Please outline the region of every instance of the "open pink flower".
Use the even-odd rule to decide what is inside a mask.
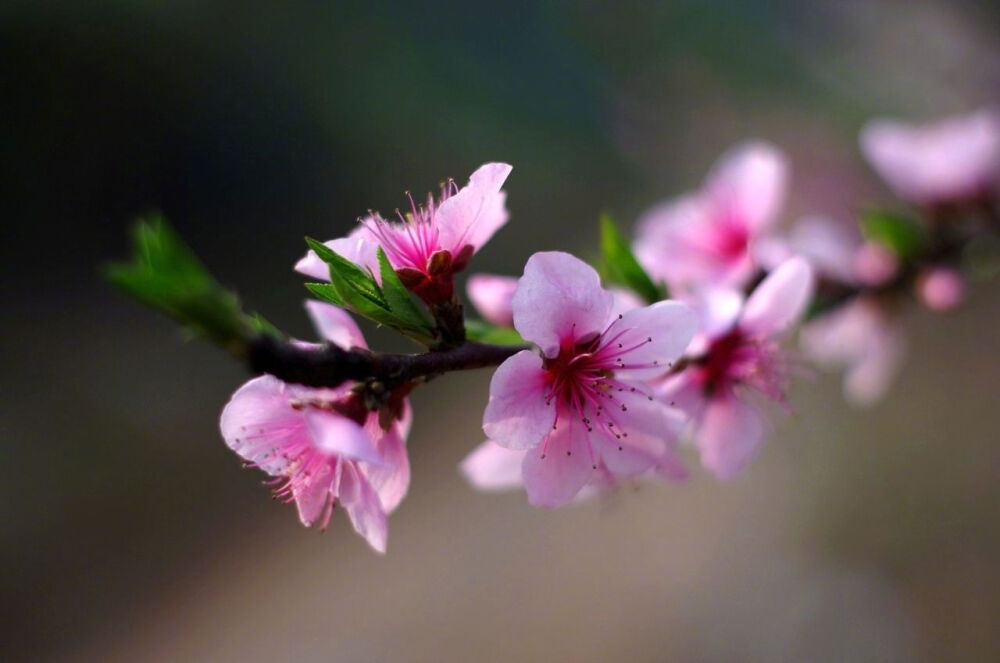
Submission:
[[[810,322],[801,329],[800,340],[803,350],[822,367],[830,369],[844,368],[843,390],[846,400],[852,405],[861,407],[870,406],[883,398],[901,367],[906,354],[906,342],[902,331],[882,305],[871,297],[860,296]]]
[[[387,514],[396,508],[407,492],[410,472],[405,443],[411,415],[405,398],[401,396],[392,404],[399,414],[386,431],[380,426],[378,412],[369,412],[359,396],[348,384],[334,389],[315,389],[284,383],[269,375],[254,378],[237,390],[221,414],[220,427],[225,443],[251,465],[274,477],[275,497],[296,503],[300,519],[305,526],[327,527],[335,506],[340,504],[357,530],[377,552],[385,552],[387,539]],[[328,341],[346,348],[366,346],[359,329],[345,312],[325,304],[311,301],[306,305],[318,329]]]
[[[737,290],[717,290],[704,297],[702,330],[689,353],[689,365],[680,373],[666,378],[658,388],[659,398],[688,412],[692,420],[695,443],[700,452],[703,465],[722,479],[730,479],[739,473],[755,455],[764,437],[765,420],[757,405],[746,397],[755,394],[785,405],[789,362],[779,345],[779,338],[800,318],[809,302],[813,288],[813,270],[804,259],[796,257],[785,262],[758,285],[746,301]]]
[[[723,156],[712,170],[700,191],[662,204],[649,211],[639,220],[635,251],[637,257],[650,274],[667,282],[673,292],[689,293],[695,288],[710,285],[741,286],[753,273],[751,245],[773,225],[784,200],[788,176],[785,158],[776,148],[764,142],[752,141],[733,148]]]
[[[510,165],[502,163],[489,163],[482,166],[471,175],[469,183],[460,190],[452,180],[443,186],[439,201],[429,195],[425,205],[419,206],[410,198],[410,211],[405,215],[397,210],[398,220],[388,220],[374,212],[360,221],[361,225],[345,238],[329,241],[326,245],[348,260],[367,267],[377,276],[379,272],[376,256],[377,247],[381,246],[391,264],[405,285],[430,304],[443,303],[453,296],[453,275],[465,268],[471,258],[509,218],[505,205],[506,194],[500,189],[512,169]],[[314,278],[328,279],[328,267],[312,250],[295,265],[297,270]]]
[[[602,288],[596,271],[568,253],[537,253],[528,260],[513,300],[514,326],[523,338],[539,346],[541,356],[525,349],[507,360],[494,373],[483,427],[489,439],[506,448],[526,450],[522,463],[522,478],[531,504],[553,507],[567,503],[599,473],[605,470],[614,476],[635,476],[653,467],[661,457],[668,455],[679,427],[676,414],[650,397],[644,380],[666,370],[687,346],[696,328],[696,317],[686,305],[669,301],[615,315],[613,294]]]
[[[994,188],[1000,175],[1000,114],[984,110],[969,115],[949,117],[931,124],[913,125],[884,119],[874,120],[864,126],[860,135],[861,149],[868,161],[899,197],[918,204],[948,203],[975,197]]]

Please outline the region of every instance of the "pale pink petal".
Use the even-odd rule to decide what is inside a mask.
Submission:
[[[487,492],[505,491],[522,486],[522,464],[526,452],[522,450],[512,450],[498,445],[490,441],[486,441],[471,452],[460,464],[460,472],[476,489]]]
[[[357,226],[348,236],[324,242],[326,246],[342,257],[371,272],[380,283],[380,272],[377,257],[378,246],[374,237],[363,221],[361,225]],[[295,270],[313,278],[329,282],[329,267],[311,248],[307,253],[295,266]]]
[[[688,195],[662,203],[645,213],[638,221],[633,249],[638,261],[654,279],[666,281],[672,290],[683,290],[709,272],[715,269],[715,263],[702,245],[711,223],[705,204],[698,196]]]
[[[380,464],[382,460],[363,427],[339,413],[313,408],[307,408],[301,412],[314,446],[317,450],[330,456],[334,455],[353,460],[362,460],[375,464]]]
[[[497,325],[508,327],[513,325],[512,299],[518,283],[518,278],[485,274],[475,274],[469,277],[467,284],[467,294],[478,312],[484,319]]]
[[[858,298],[812,321],[801,330],[800,341],[804,352],[824,368],[833,369],[844,367],[844,394],[850,404],[861,407],[870,406],[882,399],[901,367],[906,354],[905,340],[897,325],[890,322],[876,303],[863,298]]]
[[[699,335],[707,339],[711,339],[729,332],[737,322],[745,304],[745,297],[738,291],[731,288],[716,287],[706,289],[699,292],[695,307],[699,315]]]
[[[512,171],[512,166],[508,164],[500,162],[492,162],[480,166],[470,177],[470,183],[487,193],[500,191],[504,183]]]
[[[740,327],[750,332],[762,335],[773,335],[782,333],[798,321],[804,313],[812,295],[814,284],[813,270],[803,258],[796,257],[785,262],[758,285],[748,299],[740,319]]]
[[[483,429],[489,439],[505,447],[513,449],[525,449],[538,445],[551,430],[555,420],[556,402],[548,402],[548,386],[541,358],[532,352],[524,350],[509,358],[499,366],[493,376],[490,387],[490,397],[484,413]]]
[[[788,176],[788,165],[784,156],[776,147],[761,141],[750,141],[732,148],[723,155],[707,178],[705,192],[716,208],[731,218],[735,218],[755,235],[774,223],[785,198]]]
[[[388,527],[386,514],[382,507],[377,493],[367,480],[352,463],[344,461],[338,493],[339,501],[350,519],[355,531],[366,539],[373,549],[380,553],[385,553],[387,544]]]
[[[654,377],[665,372],[684,352],[698,328],[698,318],[691,306],[675,301],[664,301],[649,306],[631,310],[613,322],[602,338],[599,354],[609,353],[617,355],[622,371],[620,377],[627,379],[641,379]]]
[[[411,475],[409,461],[404,439],[400,434],[399,425],[392,426],[389,431],[382,431],[378,425],[377,416],[373,413],[365,427],[374,440],[380,459],[380,464],[358,463],[361,470],[378,494],[385,513],[390,513],[395,510],[407,493]]]
[[[981,111],[970,115],[950,117],[927,125],[913,125],[887,120],[873,120],[863,127],[860,138],[862,152],[876,171],[900,197],[919,203],[930,203],[957,199],[978,193],[981,189],[994,185],[1000,166],[1000,114],[989,111]]]
[[[846,400],[855,407],[868,407],[883,399],[902,367],[907,353],[905,339],[896,327],[886,327],[881,334],[872,337],[866,353],[846,370],[844,376],[844,392]]]
[[[572,501],[593,475],[596,461],[592,456],[587,439],[587,428],[575,417],[563,417],[556,428],[543,443],[527,451],[522,464],[523,479],[529,502],[533,505],[554,508]]]
[[[601,287],[599,276],[593,268],[570,254],[559,252],[540,252],[534,254],[527,262],[513,299],[514,325],[523,338],[538,345],[546,356],[552,357],[557,354],[562,341],[572,342],[592,337],[606,329],[614,302],[612,294]]]
[[[763,439],[764,425],[761,415],[751,404],[742,401],[732,394],[726,394],[713,399],[705,409],[699,423],[696,435],[696,444],[700,452],[702,465],[723,480],[730,480],[739,474],[756,454]]]
[[[367,349],[367,344],[360,330],[354,320],[347,312],[332,305],[314,300],[308,300],[305,304],[308,314],[321,337],[327,341],[345,349],[356,347]]]
[[[625,477],[635,476],[656,465],[679,434],[682,421],[675,416],[671,416],[666,407],[658,401],[650,401],[645,394],[626,392],[616,393],[616,399],[625,409],[612,415],[616,424],[612,430],[597,426],[587,435],[595,453],[613,475]]]
[[[312,475],[307,480],[293,482],[291,486],[300,520],[304,526],[309,527],[316,525],[322,528],[326,526],[335,496],[333,492],[340,463],[333,460],[316,467]]]
[[[499,163],[491,163],[480,167],[471,177],[468,185],[442,202],[434,214],[434,223],[438,231],[440,245],[456,254],[466,245],[470,245],[476,250],[482,247],[509,218],[505,205],[506,195],[500,188],[512,169],[510,165]]]
[[[861,242],[861,235],[846,225],[821,217],[806,217],[799,220],[792,228],[788,241],[792,252],[808,260],[817,273],[845,283],[853,282],[855,273],[854,266],[855,254]],[[775,268],[784,260],[766,265],[770,270]]]
[[[297,438],[303,438],[308,435],[300,416],[288,403],[293,394],[289,386],[267,374],[248,381],[235,392],[220,416],[220,429],[227,446],[245,459],[271,475],[280,474],[287,466],[287,461],[281,453],[283,445]]]

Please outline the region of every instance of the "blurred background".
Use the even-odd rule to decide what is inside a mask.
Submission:
[[[548,248],[593,253],[598,211],[610,208],[627,226],[646,206],[696,185],[717,154],[745,136],[771,139],[789,152],[795,175],[786,221],[809,211],[849,220],[859,204],[892,200],[859,159],[855,136],[863,120],[878,113],[922,119],[1000,101],[1000,10],[986,2],[819,0],[779,10],[771,3],[734,1],[494,3],[247,2],[33,2],[0,5],[0,211],[3,227],[2,460],[2,659],[6,661],[501,661],[1000,661],[1000,283],[981,289],[953,316],[908,313],[912,356],[889,400],[871,411],[853,411],[843,403],[836,375],[801,382],[792,394],[795,410],[743,477],[722,485],[698,470],[686,485],[642,485],[556,513],[530,508],[522,495],[475,494],[457,475],[455,465],[482,436],[478,414],[487,396],[488,372],[450,376],[415,394],[411,494],[392,518],[388,556],[375,556],[339,514],[324,536],[305,529],[223,445],[216,426],[220,409],[245,376],[243,368],[212,347],[183,341],[172,323],[122,297],[97,279],[98,264],[126,256],[129,221],[143,211],[161,208],[218,277],[282,328],[308,338],[301,280],[290,268],[304,250],[302,236],[335,237],[369,207],[389,211],[450,175],[461,181],[481,162],[504,159],[516,166],[507,186],[512,220],[476,259],[473,269],[517,274],[530,253]],[[395,339],[374,334],[376,347],[399,349]]]

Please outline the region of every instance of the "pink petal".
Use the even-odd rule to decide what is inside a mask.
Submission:
[[[522,486],[522,464],[526,452],[522,450],[512,450],[498,445],[490,441],[486,441],[471,452],[460,464],[460,472],[476,489],[487,492],[504,491]]]
[[[367,344],[359,328],[351,316],[345,311],[327,303],[312,300],[308,300],[305,304],[308,313],[316,329],[325,340],[344,349],[355,347],[367,349]]]
[[[740,400],[734,394],[727,394],[714,399],[708,404],[699,423],[695,441],[700,452],[703,466],[714,473],[719,479],[730,480],[741,472],[755,455],[763,439],[764,425],[761,416],[753,406]]]
[[[862,152],[876,171],[900,197],[919,203],[953,200],[977,193],[979,189],[993,184],[1000,168],[1000,115],[989,111],[981,111],[970,115],[950,117],[935,123],[920,126],[887,120],[873,120],[863,127],[860,138]]]
[[[360,468],[379,496],[380,501],[386,513],[393,513],[407,493],[411,475],[409,461],[404,439],[400,432],[400,426],[396,425],[392,426],[389,431],[382,431],[377,422],[377,414],[372,414],[365,428],[374,441],[380,458],[380,464],[361,463]]]
[[[762,335],[774,335],[782,333],[799,320],[808,305],[812,295],[814,285],[813,270],[803,258],[795,257],[785,262],[758,285],[748,299],[740,320],[740,326],[750,332]]]
[[[367,480],[351,462],[344,462],[338,493],[339,501],[349,517],[356,532],[365,538],[375,551],[385,554],[387,545],[388,526],[386,514],[382,507],[377,493]]]
[[[362,460],[375,464],[380,464],[382,460],[363,427],[339,413],[313,408],[307,408],[301,413],[314,445],[317,450],[330,456],[334,455],[353,460]]]
[[[594,336],[606,329],[614,302],[613,295],[601,287],[599,276],[593,268],[570,254],[559,252],[540,252],[534,254],[527,262],[513,299],[514,325],[523,338],[538,345],[546,357],[557,356],[561,341],[573,342]]]
[[[475,308],[484,319],[497,325],[508,327],[513,325],[512,299],[518,283],[518,278],[484,274],[475,274],[469,277],[467,284],[467,293]]]
[[[533,505],[554,508],[570,502],[580,491],[594,474],[596,459],[592,457],[587,439],[587,429],[576,417],[562,417],[557,429],[553,430],[544,443],[527,451],[522,464],[523,479],[529,502]]]
[[[602,345],[597,353],[618,353],[622,368],[619,377],[623,379],[636,379],[651,378],[661,374],[680,357],[692,339],[698,327],[698,317],[690,306],[676,301],[664,301],[645,307],[631,310],[612,323],[602,338]]]
[[[378,245],[374,237],[365,225],[359,225],[347,237],[331,240],[323,243],[339,255],[361,267],[366,268],[380,281],[380,275],[377,254]],[[295,270],[310,277],[324,281],[329,281],[329,267],[314,251],[310,250],[295,266]]]
[[[674,416],[668,416],[668,411],[659,401],[649,401],[645,394],[626,392],[616,393],[616,399],[628,409],[614,414],[615,425],[614,429],[618,434],[627,433],[619,438],[598,426],[587,436],[596,454],[614,476],[635,476],[653,467],[667,451],[668,444],[672,444],[680,432],[682,420]]]
[[[499,366],[493,376],[490,387],[490,397],[484,413],[483,429],[489,439],[509,449],[525,449],[538,445],[551,430],[555,420],[556,404],[547,402],[548,390],[546,375],[542,367],[542,359],[532,352],[524,350],[509,358]]]
[[[292,483],[292,490],[300,520],[304,526],[309,527],[317,525],[324,529],[327,523],[335,496],[333,492],[340,469],[340,462],[332,461],[318,466],[313,475],[309,477],[307,481],[297,481]]]
[[[637,222],[636,239],[633,248],[638,260],[654,279],[666,281],[673,290],[682,290],[714,268],[714,264],[707,263],[701,243],[711,223],[706,206],[699,196],[689,195],[662,203],[645,213]]]
[[[470,178],[470,183],[454,195],[443,201],[435,212],[434,223],[438,230],[440,245],[455,255],[466,245],[471,245],[478,251],[509,218],[505,205],[506,195],[500,188],[512,169],[508,164],[490,163],[480,167]]]
[[[291,388],[270,375],[253,378],[238,389],[224,408],[220,418],[220,429],[227,446],[246,460],[251,462],[270,475],[279,475],[287,466],[287,461],[281,453],[283,446],[296,438],[304,438],[308,434],[298,413],[290,407],[289,400],[295,392]]]
[[[508,164],[500,162],[495,162],[482,165],[470,176],[470,183],[485,192],[490,193],[498,192],[501,188],[508,177],[512,170],[512,166]]]
[[[723,155],[707,178],[705,192],[718,209],[723,209],[740,220],[754,235],[774,223],[785,198],[788,176],[787,162],[783,154],[775,147],[762,141],[750,141],[732,148]]]

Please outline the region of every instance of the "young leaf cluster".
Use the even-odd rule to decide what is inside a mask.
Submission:
[[[150,214],[137,222],[133,231],[133,260],[129,263],[113,263],[104,268],[104,276],[113,284],[137,300],[166,313],[193,333],[219,344],[238,356],[243,355],[250,340],[261,333],[280,335],[278,331],[260,316],[244,312],[236,295],[219,284],[205,268],[160,214]]]
[[[320,242],[311,238],[306,238],[307,243],[328,266],[330,273],[330,283],[307,283],[306,288],[319,299],[367,318],[378,324],[390,327],[428,347],[434,347],[437,343],[435,331],[427,318],[416,305],[389,262],[382,248],[378,249],[379,276],[381,283],[369,272],[342,257]]]

